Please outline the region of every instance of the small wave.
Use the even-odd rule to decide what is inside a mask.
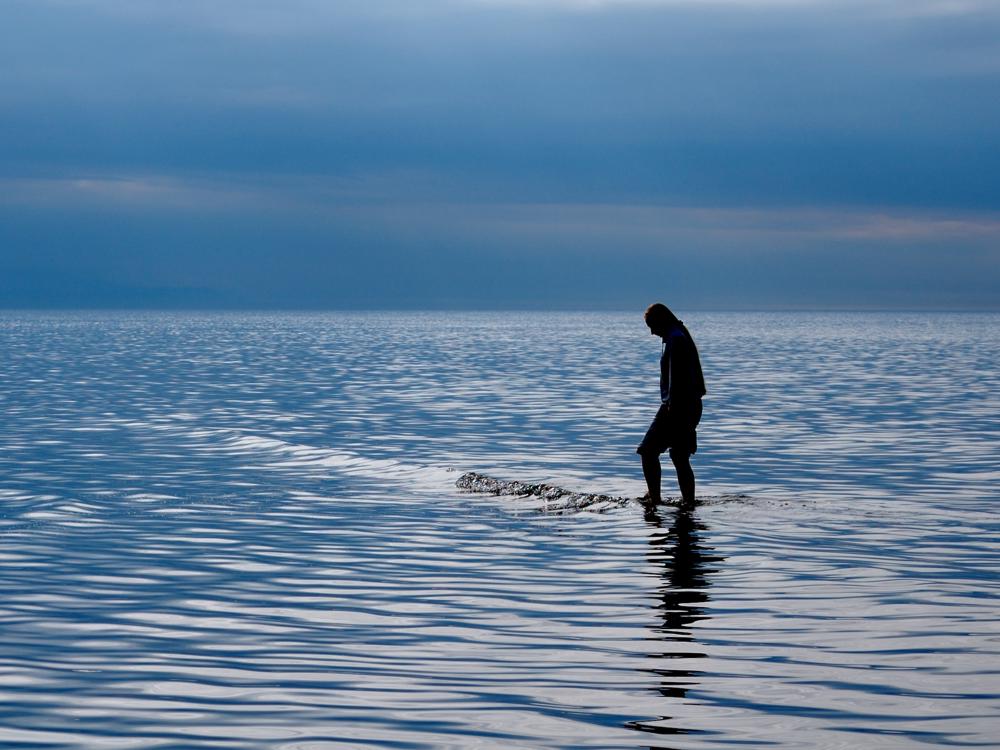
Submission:
[[[642,498],[634,498],[612,495],[574,492],[549,484],[501,480],[474,472],[469,472],[462,475],[455,483],[456,487],[477,493],[501,496],[535,497],[544,501],[546,509],[554,511],[589,510],[597,511],[626,506],[634,502],[641,502]]]
[[[289,442],[278,438],[259,435],[232,428],[193,427],[185,422],[172,426],[183,436],[182,441],[195,450],[252,462],[248,467],[258,471],[291,473],[302,476],[328,476],[332,474],[404,485],[408,491],[419,494],[440,493],[450,487],[476,493],[498,496],[517,496],[520,500],[537,503],[537,509],[552,513],[584,511],[600,513],[642,502],[642,498],[602,493],[573,491],[552,484],[502,480],[475,472],[464,473],[455,481],[456,468],[407,462],[386,458],[375,458],[344,450]],[[713,504],[750,501],[750,497],[744,494],[698,496],[698,504]],[[664,505],[677,506],[680,498],[664,498]],[[171,428],[157,424],[159,430]]]
[[[350,451],[292,443],[276,438],[247,433],[237,429],[203,427],[192,429],[186,425],[178,425],[176,429],[183,432],[190,447],[199,451],[252,460],[254,469],[270,471],[285,471],[303,474],[328,474],[332,471],[338,474],[404,484],[410,489],[418,491],[439,491],[449,484],[456,469],[448,467],[411,463],[390,459],[366,457]]]
[[[549,484],[502,480],[474,472],[469,472],[462,475],[455,483],[456,487],[472,492],[501,496],[516,496],[520,498],[539,498],[543,503],[543,508],[550,512],[570,512],[580,510],[601,512],[615,508],[621,508],[633,503],[644,504],[648,501],[643,497],[629,497],[604,494],[576,492]],[[743,502],[750,500],[749,496],[740,494],[723,495],[697,498],[698,503]],[[675,506],[680,505],[680,498],[665,498],[662,504]]]

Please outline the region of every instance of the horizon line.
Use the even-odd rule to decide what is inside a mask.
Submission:
[[[429,313],[634,313],[642,314],[647,304],[633,308],[619,307],[543,307],[487,306],[477,307],[455,306],[319,307],[114,307],[7,307],[0,305],[0,314],[7,313],[198,313],[202,314],[223,313],[378,313],[394,312]],[[968,313],[1000,313],[1000,307],[981,306],[977,307],[917,307],[911,306],[889,307],[861,306],[744,306],[720,307],[675,305],[671,308],[694,313]]]

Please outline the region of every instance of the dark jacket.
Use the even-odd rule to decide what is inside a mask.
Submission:
[[[705,396],[706,390],[700,360],[696,345],[683,323],[677,321],[663,339],[663,351],[660,362],[661,369],[660,384],[661,401],[675,405],[686,404]]]

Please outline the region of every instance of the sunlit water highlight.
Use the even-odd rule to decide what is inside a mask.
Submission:
[[[621,496],[642,493],[634,447],[655,410],[658,347],[636,316],[563,314],[387,314],[255,315],[1,313],[0,329],[0,748],[464,748],[1000,747],[1000,564],[996,507],[1000,474],[1000,315],[702,314],[686,318],[701,348],[710,391],[695,461],[704,503],[691,514],[668,508],[651,517],[634,505],[567,514],[538,500],[469,495],[453,488],[459,472],[469,470]],[[717,499],[728,493],[747,493],[739,503]]]

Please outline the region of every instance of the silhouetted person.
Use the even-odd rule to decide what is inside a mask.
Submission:
[[[660,336],[663,341],[663,350],[660,362],[660,386],[661,404],[652,423],[636,451],[642,458],[643,473],[647,484],[649,504],[653,506],[661,502],[661,474],[660,455],[667,450],[675,467],[683,502],[693,504],[695,496],[695,477],[690,464],[690,456],[697,451],[696,429],[702,414],[702,397],[706,392],[698,351],[692,337],[683,323],[663,303],[655,303],[646,310],[644,317],[652,335]]]

